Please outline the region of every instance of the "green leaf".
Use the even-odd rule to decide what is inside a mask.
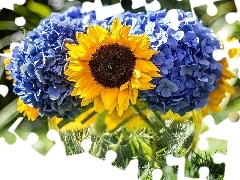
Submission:
[[[15,118],[19,113],[17,110],[17,99],[15,99],[4,108],[0,111],[0,129],[1,129],[6,126],[9,122],[13,121]]]
[[[14,4],[14,12],[25,18],[27,22],[31,23],[34,26],[32,27],[36,27],[39,23],[42,18],[37,14],[32,12],[26,7],[20,5]]]
[[[11,34],[10,36],[7,36],[1,39],[0,40],[0,49],[1,49],[6,46],[11,44],[12,42],[11,36],[12,38]]]
[[[206,8],[204,9],[205,13],[203,14],[198,14],[202,17],[199,18],[204,22],[202,23],[207,26],[212,26],[212,24],[220,18],[222,18],[224,17],[225,20],[225,15],[228,13],[236,10],[236,7],[234,1],[228,1],[230,2],[225,2],[221,4],[217,5],[218,13],[214,16],[209,16],[206,12]],[[220,22],[219,25],[222,25]],[[226,25],[226,20],[225,23]]]
[[[146,143],[141,139],[139,138],[137,139],[139,144],[139,148],[138,150],[142,156],[143,157],[144,157],[148,160],[150,161],[152,157],[152,148]]]
[[[190,5],[189,0],[183,0],[179,1],[175,0],[158,0],[160,3],[162,8],[168,9],[177,8],[182,9],[186,11],[190,11],[191,10],[191,6]]]
[[[100,135],[104,133],[105,131],[106,133],[107,125],[105,124],[105,120],[108,113],[108,111],[104,111],[103,113],[99,114],[97,114],[96,121],[94,125],[94,128],[96,135]]]
[[[0,30],[20,30],[20,27],[16,25],[14,21],[0,21]]]
[[[0,64],[0,80],[2,76],[4,71],[4,64],[2,64],[4,63]],[[0,60],[1,62],[1,58],[0,56]]]
[[[138,150],[139,148],[139,143],[137,138],[135,134],[133,134],[131,140],[131,142],[135,149]]]
[[[43,4],[35,2],[31,0],[32,1],[28,1],[26,5],[29,9],[31,11],[37,14],[42,18],[47,18],[45,17],[49,16],[52,11],[51,8],[50,8],[47,6]]]
[[[229,113],[233,111],[236,112],[236,111],[240,111],[240,96],[237,97],[231,100],[225,108],[214,116],[215,122],[218,124],[219,123],[228,117]]]

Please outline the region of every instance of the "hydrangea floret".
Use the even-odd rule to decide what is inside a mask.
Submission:
[[[73,83],[69,82],[63,72],[67,64],[67,56],[65,44],[66,42],[73,43],[76,41],[75,34],[77,32],[85,32],[88,24],[95,21],[96,17],[95,12],[83,13],[81,7],[73,7],[62,14],[58,13],[54,13],[45,19],[43,19],[37,27],[31,31],[27,33],[26,38],[21,43],[21,44],[13,49],[12,59],[6,69],[11,72],[11,77],[14,81],[14,87],[13,91],[18,95],[25,104],[28,104],[39,110],[39,115],[46,115],[50,118],[54,117],[71,118],[79,114],[80,99],[71,95],[73,87]]]
[[[168,10],[163,10],[156,12],[149,12],[146,14],[141,12],[136,14],[127,12],[119,16],[123,24],[130,25],[132,26],[130,33],[135,34],[147,34],[151,42],[150,48],[160,51],[160,52],[152,57],[152,61],[160,70],[161,77],[152,79],[152,83],[156,85],[155,89],[146,91],[142,91],[140,98],[147,100],[151,109],[161,111],[162,113],[166,113],[170,110],[175,113],[182,115],[195,109],[199,110],[205,106],[209,100],[209,94],[215,90],[218,86],[218,82],[222,74],[222,65],[213,58],[212,54],[214,50],[220,49],[220,43],[209,28],[203,26],[200,21],[194,19],[191,13],[177,9],[179,25],[177,29],[172,28],[171,20],[167,14]],[[102,25],[108,25],[107,21],[103,21]],[[111,22],[111,17],[107,20]]]

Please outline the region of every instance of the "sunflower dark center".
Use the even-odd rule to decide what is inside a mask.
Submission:
[[[126,46],[120,45],[116,43],[115,44],[111,44],[100,46],[92,56],[90,61],[89,62],[91,73],[95,80],[96,81],[100,84],[107,88],[118,88],[125,83],[131,79],[136,62],[136,58],[132,51]]]

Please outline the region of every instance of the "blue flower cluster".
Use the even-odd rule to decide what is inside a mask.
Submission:
[[[79,113],[80,98],[70,96],[73,89],[73,84],[67,80],[64,74],[64,70],[67,63],[67,52],[64,43],[68,42],[76,43],[75,32],[85,32],[88,24],[99,24],[107,29],[112,23],[113,19],[117,17],[123,24],[131,26],[130,34],[147,34],[151,43],[150,47],[155,50],[160,52],[153,56],[151,60],[160,70],[161,77],[153,79],[152,83],[156,85],[156,88],[148,91],[141,91],[139,98],[147,100],[151,109],[160,111],[164,114],[170,110],[181,115],[194,109],[200,109],[208,103],[209,99],[209,94],[218,87],[218,81],[222,74],[222,68],[221,64],[213,59],[212,55],[213,51],[220,48],[220,44],[209,28],[205,27],[188,12],[181,10],[175,10],[175,20],[166,9],[157,12],[137,13],[126,12],[102,21],[97,22],[95,12],[83,13],[81,7],[72,7],[64,13],[53,13],[47,18],[42,20],[39,25],[32,31],[28,33],[22,44],[14,49],[11,62],[7,67],[7,70],[11,71],[11,76],[14,81],[14,92],[27,104],[39,109],[40,115],[54,116],[66,118],[72,118]]]
[[[75,32],[85,32],[88,24],[96,20],[96,16],[95,12],[83,13],[81,7],[73,7],[61,14],[59,13],[53,13],[47,18],[41,21],[39,25],[34,30],[29,32],[22,43],[14,49],[10,64],[6,68],[11,72],[11,76],[14,81],[14,92],[21,97],[24,103],[31,105],[35,108],[39,109],[39,115],[46,115],[50,118],[54,116],[66,118],[72,118],[79,114],[80,99],[76,97],[72,97],[71,93],[73,89],[73,84],[67,80],[64,74],[64,69],[67,64],[67,53],[64,44],[66,42],[75,42]]]
[[[212,55],[213,51],[220,48],[220,43],[210,30],[209,28],[203,26],[199,21],[194,18],[190,12],[185,12],[182,10],[175,10],[178,16],[175,20],[168,16],[168,11],[164,10],[158,12],[138,13],[136,14],[127,12],[117,16],[123,24],[131,26],[130,34],[141,34],[146,33],[151,41],[151,48],[159,51],[160,52],[152,57],[152,61],[160,70],[161,77],[152,80],[156,87],[155,89],[141,92],[140,98],[147,100],[151,109],[154,110],[158,110],[165,113],[171,110],[175,113],[184,114],[195,109],[199,110],[207,104],[209,99],[209,94],[218,87],[218,81],[222,75],[221,71],[222,67],[220,63],[214,60]],[[101,25],[108,26],[115,17],[101,22]],[[174,23],[178,23],[176,28],[174,28]]]

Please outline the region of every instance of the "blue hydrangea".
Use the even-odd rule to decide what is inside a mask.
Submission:
[[[209,100],[209,94],[218,87],[218,81],[222,74],[221,70],[222,68],[221,64],[213,59],[212,55],[213,51],[220,48],[220,43],[209,28],[203,26],[199,21],[194,18],[190,12],[187,12],[177,9],[178,19],[178,28],[175,29],[172,25],[173,17],[169,17],[167,14],[168,10],[162,10],[157,12],[137,13],[136,14],[128,12],[121,14],[117,16],[123,24],[132,26],[130,33],[133,34],[147,34],[151,42],[151,48],[159,51],[159,53],[153,56],[151,60],[161,71],[160,72],[162,77],[154,79],[152,82],[156,85],[155,89],[147,91],[142,91],[139,98],[145,99],[149,102],[149,107],[153,110],[160,110],[163,114],[170,110],[183,116],[185,113],[195,109],[199,110],[207,104]],[[101,26],[108,26],[115,17],[101,22]]]
[[[96,21],[96,16],[95,12],[83,13],[81,7],[73,7],[61,14],[59,13],[53,13],[48,17],[40,22],[40,24],[32,31],[28,32],[26,38],[21,43],[21,44],[14,49],[11,61],[7,68],[7,69],[11,71],[11,76],[14,81],[14,93],[20,96],[24,103],[31,105],[35,108],[38,108],[40,115],[46,115],[50,118],[54,116],[66,118],[72,118],[78,114],[79,114],[80,99],[76,97],[72,97],[71,93],[73,89],[73,84],[67,80],[64,74],[64,70],[67,63],[67,53],[64,44],[66,42],[76,42],[75,35],[76,32],[85,32],[88,24]]]

